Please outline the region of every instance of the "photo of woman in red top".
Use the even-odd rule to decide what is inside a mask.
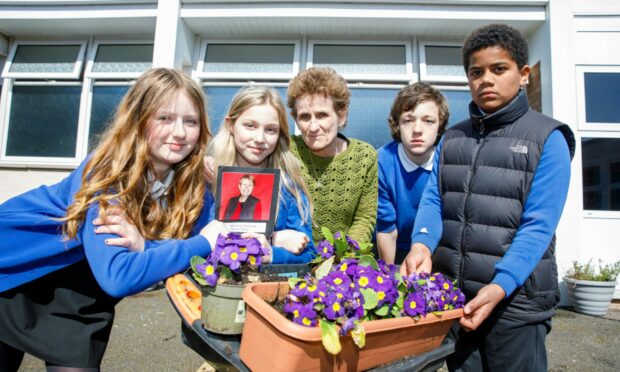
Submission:
[[[261,220],[261,204],[259,199],[251,195],[255,185],[255,181],[252,175],[247,174],[242,176],[239,182],[239,189],[240,195],[230,198],[226,206],[224,218],[228,220],[238,220],[240,219]]]

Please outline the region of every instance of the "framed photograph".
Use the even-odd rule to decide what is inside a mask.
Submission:
[[[279,198],[280,169],[260,168],[227,167],[218,167],[218,181],[215,198],[215,218],[223,222],[231,232],[255,232],[264,234],[270,238],[274,228],[277,205]]]

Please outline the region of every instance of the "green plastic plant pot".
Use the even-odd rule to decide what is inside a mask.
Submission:
[[[245,303],[242,298],[241,294],[245,285],[236,285],[218,284],[214,287],[206,286],[202,288],[203,293],[202,302],[201,320],[205,329],[211,332],[220,334],[233,335],[241,334],[245,320]]]

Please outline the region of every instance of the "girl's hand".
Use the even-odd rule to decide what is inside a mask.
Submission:
[[[216,220],[212,220],[211,222],[201,229],[200,234],[207,239],[210,244],[212,250],[215,249],[216,243],[217,243],[217,239],[220,234],[226,234],[228,233],[227,229],[224,224],[220,221]]]
[[[120,236],[117,238],[111,238],[104,240],[107,245],[119,246],[124,247],[132,251],[140,252],[144,251],[145,244],[145,240],[133,223],[133,221],[127,217],[122,209],[116,206],[111,206],[104,211],[105,219],[97,218],[92,222],[96,226],[95,231],[96,234],[114,234]]]
[[[241,235],[242,238],[254,238],[258,239],[262,247],[266,248],[267,249],[269,253],[267,254],[262,257],[262,263],[271,263],[272,259],[272,249],[271,245],[268,241],[264,234],[262,234],[249,232]]]
[[[272,236],[272,244],[275,246],[282,247],[288,251],[296,255],[300,254],[304,251],[306,247],[309,242],[308,236],[304,233],[294,230],[286,229],[288,230],[283,230],[274,232]]]
[[[212,183],[215,177],[214,162],[214,160],[212,156],[205,156],[203,160],[204,165],[205,169],[205,181],[210,184]]]

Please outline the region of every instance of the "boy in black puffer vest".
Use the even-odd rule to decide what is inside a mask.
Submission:
[[[469,301],[465,307],[465,315],[451,333],[456,342],[455,354],[448,358],[449,370],[478,371],[547,371],[545,339],[551,328],[551,319],[559,298],[555,249],[555,232],[567,195],[570,177],[570,161],[574,153],[575,141],[569,126],[529,109],[524,89],[529,77],[527,43],[518,31],[507,25],[487,25],[475,31],[466,40],[463,49],[463,61],[472,98],[470,105],[470,118],[449,129],[437,147],[433,169],[422,198],[412,234],[412,248],[400,269],[403,274],[434,269],[458,280]]]

